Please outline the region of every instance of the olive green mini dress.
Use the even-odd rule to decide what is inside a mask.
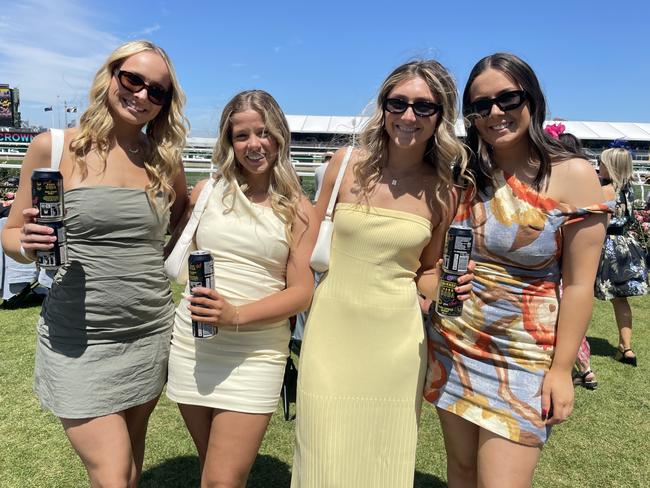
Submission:
[[[68,263],[59,269],[44,304],[37,328],[37,340],[34,389],[43,407],[62,418],[85,418],[101,416],[121,411],[156,398],[161,392],[165,381],[174,309],[169,281],[164,274],[162,250],[169,214],[157,209],[151,204],[144,190],[104,186],[75,188],[65,193],[66,213],[65,223],[68,242]]]

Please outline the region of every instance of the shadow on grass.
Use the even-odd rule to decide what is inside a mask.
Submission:
[[[282,461],[274,457],[267,455],[258,455],[250,473],[247,485],[248,488],[286,488],[290,486],[291,480],[291,474],[289,465]]]
[[[416,471],[414,481],[414,488],[446,488],[447,484],[441,479],[437,476]]]
[[[196,487],[200,486],[198,456],[183,456],[168,460],[143,472],[139,485],[140,488],[183,488]],[[286,488],[290,485],[291,475],[287,464],[273,457],[266,455],[258,455],[251,471],[247,484],[247,488]]]
[[[158,488],[162,487],[171,488],[182,488],[197,487],[200,485],[199,472],[199,462],[197,456],[182,456],[166,460],[166,461],[143,472],[138,486],[141,488]]]
[[[613,357],[617,350],[610,342],[605,339],[597,337],[589,337],[588,335],[587,339],[590,345],[591,355],[609,357]]]

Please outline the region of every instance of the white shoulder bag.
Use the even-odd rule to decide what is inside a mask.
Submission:
[[[174,279],[178,284],[184,284],[188,278],[188,261],[190,253],[196,249],[194,238],[200,219],[205,209],[208,199],[212,192],[214,185],[214,178],[210,177],[205,183],[193,209],[189,219],[173,249],[165,261],[164,266],[165,272],[170,279]]]
[[[353,149],[350,145],[348,148],[339,170],[328,204],[325,217],[320,225],[319,232],[316,244],[311,256],[310,263],[311,268],[317,272],[322,273],[328,270],[333,229],[333,222],[332,217],[334,208],[338,195],[343,176],[349,161]]]

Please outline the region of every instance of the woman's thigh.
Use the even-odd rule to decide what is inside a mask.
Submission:
[[[484,429],[480,429],[478,448],[478,480],[477,487],[482,488],[523,488],[531,486],[534,472],[540,457],[541,448],[516,443]]]
[[[213,415],[207,452],[202,478],[202,484],[222,486],[244,487],[249,473],[262,441],[272,414],[254,414],[221,410],[215,410]]]
[[[61,419],[66,434],[88,471],[92,486],[115,485],[129,485],[136,477],[131,441],[124,412],[120,412],[106,416],[84,419]]]

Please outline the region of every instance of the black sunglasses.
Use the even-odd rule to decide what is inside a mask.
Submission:
[[[122,87],[132,93],[137,93],[146,88],[147,92],[147,97],[151,103],[158,105],[162,105],[169,99],[171,90],[167,90],[161,86],[154,83],[148,84],[142,79],[140,75],[125,70],[119,70],[116,74],[117,79]]]
[[[384,100],[383,105],[384,110],[394,114],[400,114],[405,112],[410,106],[412,109],[414,114],[419,117],[429,117],[439,113],[442,109],[441,105],[433,102],[423,101],[418,101],[411,103],[398,98],[388,98]]]
[[[466,111],[466,115],[477,115],[481,117],[487,117],[491,112],[493,105],[497,105],[503,112],[513,110],[521,106],[527,100],[527,95],[525,91],[521,90],[514,90],[503,93],[492,99],[481,99],[474,102],[469,105]]]

